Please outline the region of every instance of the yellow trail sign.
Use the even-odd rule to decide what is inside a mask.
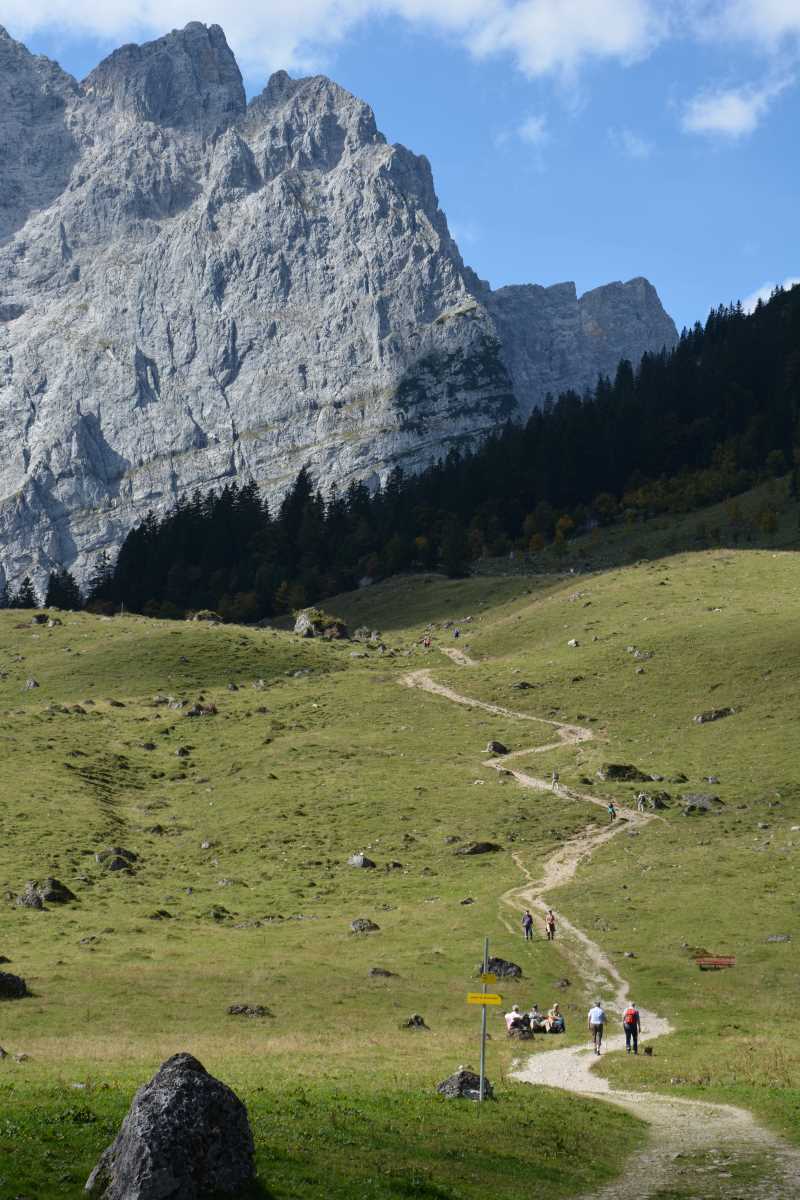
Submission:
[[[493,973],[487,972],[480,975],[481,982],[486,984],[493,983],[497,983],[497,976]]]
[[[475,1005],[502,1005],[502,998],[499,994],[485,993],[468,993],[467,998],[467,1003]]]

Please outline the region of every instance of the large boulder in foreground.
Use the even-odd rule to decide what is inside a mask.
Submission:
[[[205,1197],[236,1196],[255,1178],[253,1140],[244,1103],[225,1085],[210,1075],[194,1056],[183,1053],[166,1060],[152,1080],[139,1089],[115,1141],[104,1152],[86,1184],[85,1193],[101,1200],[200,1200]]]

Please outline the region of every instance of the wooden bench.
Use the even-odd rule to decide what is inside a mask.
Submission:
[[[736,956],[716,955],[718,956],[700,956],[694,959],[701,971],[726,969],[736,966]]]

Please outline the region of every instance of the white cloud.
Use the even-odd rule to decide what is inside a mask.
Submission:
[[[611,128],[608,132],[609,139],[617,151],[627,157],[634,160],[645,160],[652,156],[655,144],[628,128]]]
[[[547,127],[546,118],[542,116],[532,115],[527,117],[517,129],[517,134],[520,139],[527,144],[538,147],[544,146],[551,139]]]
[[[725,35],[731,38],[748,40],[754,38],[763,43],[769,48],[775,48],[800,36],[800,0],[723,0],[719,7],[715,26]]]
[[[800,277],[791,276],[784,279],[782,283],[778,284],[774,282],[767,282],[741,301],[746,312],[753,312],[759,300],[763,302],[767,302],[775,288],[779,286],[786,290],[800,284]]]
[[[735,140],[753,133],[777,96],[791,84],[788,78],[757,87],[747,85],[703,92],[692,99],[687,105],[682,118],[682,127],[686,132],[719,136]]]
[[[278,67],[306,67],[363,21],[374,16],[397,16],[413,24],[457,36],[475,55],[509,54],[527,75],[571,74],[593,57],[629,62],[645,56],[666,30],[657,0],[291,0],[190,0],[53,0],[3,0],[2,20],[20,37],[45,29],[89,34],[117,40],[144,40],[195,20],[222,25],[245,71],[263,73]]]

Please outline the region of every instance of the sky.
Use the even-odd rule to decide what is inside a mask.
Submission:
[[[800,0],[223,0],[0,0],[0,23],[34,52],[47,54],[79,78],[122,42],[148,40],[195,19],[222,25],[237,56],[250,95],[260,91],[272,70],[285,68],[293,75],[322,71],[369,102],[386,137],[430,158],[440,202],[467,263],[494,286],[574,280],[580,292],[614,280],[646,275],[680,328],[705,318],[711,306],[740,299],[749,306],[779,285],[800,281],[800,155]]]

